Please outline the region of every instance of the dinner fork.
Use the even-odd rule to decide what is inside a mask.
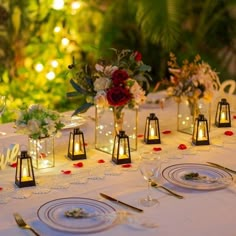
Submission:
[[[178,194],[167,188],[162,185],[157,184],[156,182],[152,182],[151,185],[153,187],[157,188],[161,188],[165,190],[173,196],[177,197],[177,198],[181,199],[185,198],[183,196]]]
[[[16,221],[16,222],[20,228],[31,230],[36,236],[41,236],[29,225],[28,225],[18,213],[15,213],[13,214]]]

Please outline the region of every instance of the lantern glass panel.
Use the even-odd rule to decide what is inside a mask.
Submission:
[[[231,127],[231,123],[230,110],[230,106],[226,99],[223,98],[219,103],[218,102],[217,109],[215,119],[215,125],[218,127]]]

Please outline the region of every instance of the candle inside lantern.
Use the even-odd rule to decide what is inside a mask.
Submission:
[[[221,114],[220,121],[222,122],[226,122],[226,115],[224,111],[222,111]]]
[[[155,135],[155,131],[153,127],[151,125],[150,128],[150,132],[149,139],[155,139],[158,137]]]
[[[22,171],[22,175],[21,180],[22,182],[32,180],[32,179],[29,175],[28,177],[28,172],[26,168],[27,167],[23,167]]]
[[[128,157],[127,156],[125,153],[124,147],[122,146],[120,146],[119,151],[119,155],[120,159]]]
[[[80,143],[76,142],[74,148],[76,156],[77,154],[81,154],[84,152],[82,152],[80,147]]]
[[[203,129],[199,129],[198,134],[198,139],[201,140],[203,139],[204,133]]]

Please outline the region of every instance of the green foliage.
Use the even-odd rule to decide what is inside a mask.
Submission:
[[[39,103],[52,109],[62,111],[76,108],[78,103],[83,103],[82,97],[67,98],[66,93],[71,91],[72,87],[68,80],[67,73],[67,65],[71,64],[73,55],[81,66],[94,63],[99,57],[106,58],[110,47],[121,49],[126,48],[140,51],[143,56],[143,60],[152,67],[153,86],[167,75],[166,71],[169,52],[174,52],[180,60],[200,54],[203,60],[207,62],[220,73],[220,81],[235,78],[235,70],[232,66],[236,59],[235,37],[236,33],[236,18],[235,14],[236,0],[200,0],[196,1],[168,0],[76,0],[82,5],[77,9],[72,9],[73,0],[64,0],[64,7],[56,11],[52,6],[53,0],[32,0],[28,1],[10,0],[0,0],[0,91],[7,96],[7,108],[3,118],[4,122],[14,119],[15,110],[23,104]],[[62,44],[62,38],[69,39],[68,44]],[[42,70],[35,70],[38,65],[44,65]],[[57,65],[51,65],[56,59]],[[231,73],[229,68],[231,63]]]

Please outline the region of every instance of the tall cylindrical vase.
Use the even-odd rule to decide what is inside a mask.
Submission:
[[[131,152],[137,150],[137,137],[138,115],[138,109],[123,108],[120,114],[115,113],[114,109],[110,108],[102,108],[96,107],[95,113],[95,149],[111,154],[113,147],[115,135],[120,132],[118,130],[124,130],[126,134],[127,134],[129,138]]]
[[[48,137],[36,139],[28,138],[28,152],[29,154],[32,158],[33,167],[37,169],[40,169],[54,167],[55,165],[54,146],[54,136],[50,136]]]
[[[198,117],[199,114],[203,114],[206,119],[207,119],[209,127],[209,132],[212,120],[211,122],[211,103],[204,100],[205,99],[200,99],[193,101],[190,100],[186,98],[182,98],[181,101],[178,102],[177,106],[177,131],[188,134],[192,135],[193,131],[194,121],[196,117]]]

